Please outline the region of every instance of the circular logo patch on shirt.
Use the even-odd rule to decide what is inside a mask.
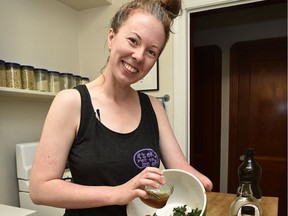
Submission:
[[[153,149],[147,148],[137,151],[134,155],[134,162],[135,164],[138,168],[143,169],[147,167],[158,167],[159,165],[159,157],[156,152]]]

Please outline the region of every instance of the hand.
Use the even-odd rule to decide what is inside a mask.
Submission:
[[[206,191],[211,192],[213,188],[213,184],[209,178],[205,176],[200,177],[199,179],[203,185]]]
[[[145,186],[151,186],[156,188],[165,183],[165,181],[163,177],[163,171],[157,168],[153,167],[148,167],[143,170],[143,171],[133,178],[124,184],[115,187],[115,204],[120,205],[124,205],[128,203],[134,199],[134,198],[139,197],[146,199],[148,198],[148,194],[142,189]]]

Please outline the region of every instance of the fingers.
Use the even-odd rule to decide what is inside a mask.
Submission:
[[[140,188],[144,186],[151,186],[156,188],[160,186],[160,185],[165,183],[165,181],[163,175],[163,171],[157,168],[151,167],[147,167],[138,175],[139,179],[138,180],[139,186]]]

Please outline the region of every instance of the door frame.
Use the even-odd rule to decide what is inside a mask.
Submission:
[[[192,13],[233,6],[263,1],[264,0],[237,0],[233,1],[225,0],[215,0],[211,1],[199,0],[183,0],[183,12],[182,16],[176,19],[173,28],[174,36],[173,34],[174,60],[173,72],[174,84],[174,116],[173,114],[174,122],[173,126],[175,135],[176,136],[185,156],[188,161],[190,161],[190,137],[189,133],[190,129],[190,79],[190,41],[189,42],[190,34],[189,28],[190,24],[190,13]],[[220,178],[224,180],[220,186],[220,191],[227,191],[228,177],[227,179],[228,161],[228,133],[226,137],[221,138],[227,140],[227,146],[221,146],[222,151],[226,152],[226,154],[221,154],[221,159]]]

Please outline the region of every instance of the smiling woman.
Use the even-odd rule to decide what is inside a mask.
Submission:
[[[126,204],[138,197],[145,199],[149,198],[147,192],[143,190],[144,186],[157,187],[165,183],[163,171],[159,169],[161,161],[166,168],[175,168],[185,170],[196,175],[207,190],[212,190],[212,182],[188,164],[174,135],[163,107],[157,98],[148,95],[134,90],[131,85],[144,78],[149,72],[161,54],[169,37],[172,21],[181,13],[181,0],[134,0],[122,6],[112,20],[107,38],[109,51],[109,57],[107,63],[100,76],[88,84],[65,90],[58,93],[51,106],[47,116],[33,165],[30,182],[30,194],[33,201],[38,204],[47,205],[66,208],[66,216],[74,215],[87,216],[85,215],[126,216]],[[73,182],[65,182],[61,180],[62,174],[68,160]],[[101,122],[99,117],[101,112]]]

